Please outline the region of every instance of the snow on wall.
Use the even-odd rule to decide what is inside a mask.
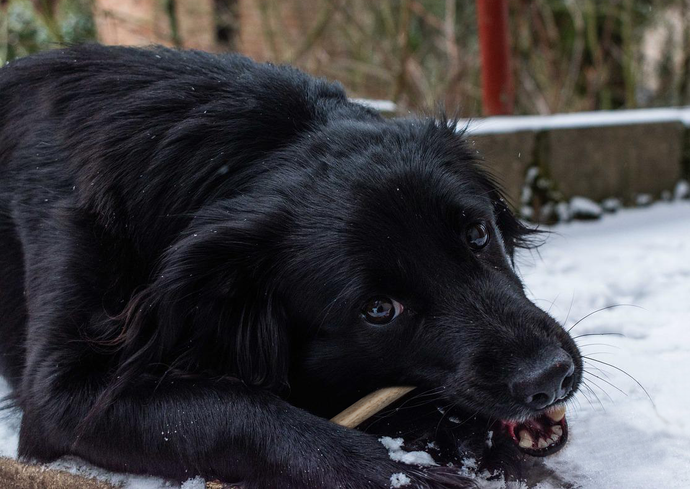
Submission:
[[[663,108],[635,109],[608,111],[592,111],[546,115],[516,116],[500,116],[460,119],[458,127],[467,129],[471,135],[525,131],[538,131],[554,129],[589,127],[674,122],[681,122],[686,126],[690,126],[690,107],[667,107]],[[382,112],[393,113],[397,111],[397,104],[389,100],[383,100],[352,98],[351,101]]]
[[[583,112],[563,114],[527,116],[496,116],[492,117],[460,120],[459,128],[466,127],[469,134],[473,135],[527,131],[538,131],[555,129],[608,126],[671,122],[682,122],[685,126],[690,126],[690,107],[681,108],[664,108]]]
[[[351,98],[350,101],[364,106],[381,112],[394,113],[397,109],[397,104],[391,101],[387,100],[366,99],[360,98]]]

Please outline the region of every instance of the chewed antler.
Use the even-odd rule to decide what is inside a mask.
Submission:
[[[364,397],[331,419],[332,422],[350,428],[354,428],[389,405],[415,389],[416,387],[400,386],[380,389]]]

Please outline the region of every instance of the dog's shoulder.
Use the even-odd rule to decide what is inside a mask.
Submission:
[[[341,117],[360,119],[378,117],[374,111],[349,102],[344,89],[339,83],[311,76],[291,66],[256,62],[237,53],[216,54],[192,50],[178,50],[157,46],[145,48],[83,44],[43,52],[13,61],[0,71],[0,85],[6,93],[21,91],[24,95],[43,91],[53,112],[82,111],[94,114],[105,108],[111,112],[129,107],[139,113],[166,116],[167,120],[195,114],[193,108],[205,105],[213,106],[218,112],[214,115],[256,123],[263,122],[299,129],[306,123],[324,123],[336,113]]]
[[[138,48],[85,44],[43,52],[14,61],[0,70],[0,142],[5,142],[0,158],[9,161],[23,153],[35,159],[32,140],[51,147],[48,161],[23,166],[40,169],[41,188],[61,182],[61,192],[103,222],[103,226],[124,234],[148,235],[152,225],[160,225],[160,216],[189,216],[212,201],[231,197],[280,163],[272,155],[322,129],[335,119],[364,120],[381,119],[374,111],[349,101],[341,85],[311,76],[293,67],[256,62],[237,54],[217,54],[160,47]],[[169,218],[175,229],[186,224],[186,217]],[[48,167],[62,178],[44,182]]]

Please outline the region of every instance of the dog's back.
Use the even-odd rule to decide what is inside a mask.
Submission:
[[[259,64],[239,55],[217,55],[193,51],[176,51],[162,48],[140,49],[87,45],[47,52],[14,61],[0,70],[0,287],[0,371],[16,386],[22,373],[27,306],[24,299],[24,256],[37,238],[25,228],[51,222],[60,208],[75,208],[94,217],[100,233],[107,233],[119,242],[113,247],[132,251],[120,265],[133,270],[131,289],[147,280],[157,256],[186,225],[194,211],[208,201],[237,192],[267,169],[253,163],[341,111],[354,118],[377,118],[370,110],[348,103],[340,86],[312,78],[290,67]],[[43,228],[39,238],[49,240],[52,230]]]

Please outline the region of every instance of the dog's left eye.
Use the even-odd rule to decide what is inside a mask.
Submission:
[[[369,323],[378,325],[387,324],[397,317],[403,310],[402,304],[394,300],[387,297],[374,297],[366,303],[362,311],[363,318]]]
[[[488,229],[485,223],[480,221],[469,226],[466,231],[466,239],[469,246],[473,251],[479,251],[487,245],[490,237]]]

